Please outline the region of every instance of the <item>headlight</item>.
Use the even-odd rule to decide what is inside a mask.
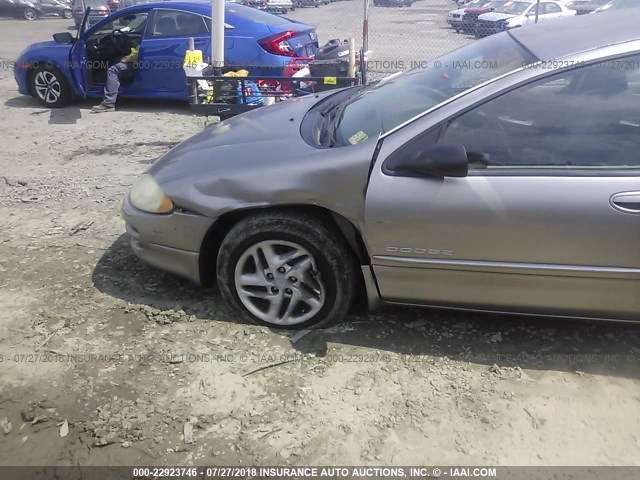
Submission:
[[[150,174],[142,174],[134,183],[130,191],[130,200],[133,206],[143,211],[154,213],[168,213],[172,211],[174,206],[172,202],[164,193]]]

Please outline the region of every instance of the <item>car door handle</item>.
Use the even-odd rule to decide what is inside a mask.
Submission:
[[[640,192],[624,192],[622,193],[614,194],[610,200],[612,207],[618,210],[628,213],[640,213]]]

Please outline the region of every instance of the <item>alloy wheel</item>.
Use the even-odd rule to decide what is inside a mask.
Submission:
[[[35,9],[31,8],[27,8],[23,13],[24,18],[27,20],[32,21],[36,19],[37,17],[37,12]]]
[[[62,87],[60,81],[52,72],[44,70],[37,73],[34,80],[34,88],[36,93],[41,100],[48,104],[53,104],[58,100],[62,93]]]
[[[280,326],[289,326],[302,323],[310,319],[322,309],[326,299],[326,291],[313,255],[305,248],[293,242],[274,240],[267,240],[252,245],[240,256],[236,264],[234,277],[237,294],[244,307],[263,322]]]

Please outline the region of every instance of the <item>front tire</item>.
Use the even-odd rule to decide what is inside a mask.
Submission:
[[[24,19],[29,21],[33,21],[37,19],[38,15],[37,11],[33,8],[29,7],[23,10],[23,17]]]
[[[339,237],[324,223],[307,214],[273,213],[269,212],[247,218],[235,225],[222,242],[217,259],[217,280],[223,298],[247,320],[269,327],[299,329],[322,327],[343,317],[350,309],[355,294],[356,265],[354,258]]]
[[[41,103],[48,108],[58,108],[66,105],[72,100],[68,83],[62,73],[50,66],[46,65],[44,66],[38,66],[34,67],[29,78],[29,84],[32,95]]]
[[[72,10],[70,9],[64,9],[62,13],[62,17],[65,19],[71,19],[73,16]]]

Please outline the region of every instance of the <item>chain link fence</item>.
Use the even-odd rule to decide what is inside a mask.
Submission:
[[[286,16],[316,26],[320,44],[332,39],[340,39],[355,38],[357,48],[361,49],[363,45],[372,52],[367,57],[366,67],[368,80],[374,80],[393,73],[417,67],[425,67],[436,57],[474,41],[474,36],[458,32],[447,23],[447,16],[450,11],[459,8],[453,0],[369,0],[369,5],[365,6],[366,0],[344,0],[326,4],[316,8],[298,8]],[[368,29],[368,45],[363,37]],[[368,22],[364,20],[368,15]]]

